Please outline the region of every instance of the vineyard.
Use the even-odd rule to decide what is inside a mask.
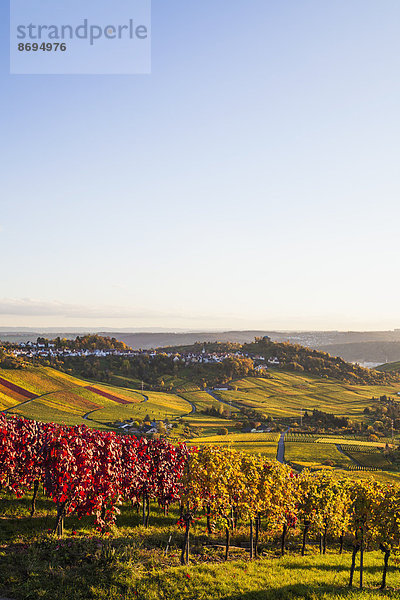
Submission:
[[[147,414],[153,420],[177,419],[182,416],[188,425],[200,431],[200,436],[208,436],[216,433],[222,428],[227,428],[229,432],[233,432],[238,421],[246,419],[239,411],[255,411],[252,418],[256,421],[266,415],[276,419],[286,419],[286,423],[299,421],[304,411],[316,408],[360,421],[364,418],[364,410],[370,405],[372,396],[397,395],[398,385],[365,386],[345,384],[339,381],[323,379],[310,375],[272,371],[269,379],[249,377],[233,381],[231,390],[207,391],[196,389],[194,383],[177,381],[175,392],[148,391],[139,390],[139,381],[134,389],[125,386],[126,382],[120,381],[124,388],[103,383],[89,382],[48,367],[38,366],[19,370],[0,369],[0,409],[28,418],[70,425],[85,425],[106,428],[108,424],[129,419],[143,421]],[[304,441],[311,439],[312,434],[304,434]]]
[[[232,402],[232,405],[254,410],[262,414],[266,412],[275,418],[290,417],[300,418],[301,411],[317,409],[338,415],[345,415],[353,419],[362,418],[365,407],[369,405],[371,398],[383,395],[396,396],[400,388],[399,384],[373,385],[362,385],[348,384],[332,379],[325,379],[311,375],[269,370],[272,377],[268,379],[249,377],[238,380],[233,383],[235,389],[227,391],[220,391],[216,394],[225,402]]]
[[[148,413],[153,419],[176,418],[190,413],[192,408],[190,403],[177,395],[154,392],[149,392],[145,395],[136,390],[111,386],[103,384],[90,385],[85,381],[46,367],[30,367],[21,371],[0,369],[0,409],[28,418],[70,425],[84,425],[107,429],[107,424],[123,419],[143,419]]]
[[[329,471],[295,473],[290,467],[261,456],[212,445],[188,449],[185,445],[175,446],[164,440],[147,440],[92,430],[83,426],[69,427],[1,416],[0,421],[0,503],[5,521],[13,518],[18,507],[29,505],[30,514],[13,521],[20,528],[25,521],[26,531],[42,522],[38,515],[46,505],[46,525],[52,514],[52,526],[37,532],[35,544],[23,543],[23,551],[34,552],[54,564],[74,547],[82,562],[84,555],[111,565],[121,559],[127,570],[131,562],[132,540],[135,536],[131,529],[124,543],[100,542],[101,552],[95,551],[93,539],[109,540],[110,533],[116,538],[119,526],[126,527],[126,510],[132,511],[139,533],[154,546],[161,519],[169,521],[169,537],[162,542],[163,563],[178,561],[187,569],[189,564],[207,565],[236,562],[239,552],[242,561],[267,560],[269,556],[298,556],[305,561],[317,552],[329,562],[333,554],[342,556],[343,568],[348,571],[347,584],[364,587],[371,555],[375,561],[377,549],[382,552],[380,587],[384,590],[391,557],[400,550],[400,485],[342,478]],[[63,542],[63,536],[76,538],[80,522],[84,522],[87,534],[79,533],[79,540]],[[21,542],[12,548],[20,561]],[[8,586],[18,591],[18,585],[7,577]],[[0,553],[0,574],[2,562],[4,554]],[[389,576],[397,582],[395,574]]]

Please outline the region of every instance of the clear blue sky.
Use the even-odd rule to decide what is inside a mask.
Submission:
[[[142,76],[9,76],[8,11],[5,0],[0,7],[1,80],[0,319],[1,326],[77,326],[106,327],[367,329],[400,327],[399,292],[400,171],[400,2],[394,0],[204,0],[153,0],[153,74]]]

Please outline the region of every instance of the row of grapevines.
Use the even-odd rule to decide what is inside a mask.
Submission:
[[[383,588],[386,582],[387,567],[390,555],[400,551],[400,485],[390,485],[372,481],[354,481],[348,478],[340,479],[328,471],[294,473],[290,467],[258,456],[236,451],[228,447],[208,446],[190,451],[183,445],[176,447],[164,440],[151,441],[78,427],[68,427],[0,416],[0,487],[20,496],[33,489],[32,513],[35,508],[35,499],[40,483],[49,497],[57,504],[58,514],[55,529],[60,533],[63,516],[74,513],[79,516],[94,515],[96,524],[101,530],[115,522],[121,502],[128,501],[137,506],[142,503],[144,524],[148,524],[150,499],[167,509],[174,501],[179,501],[185,532],[181,561],[187,562],[189,555],[189,536],[192,522],[205,511],[210,534],[218,526],[225,528],[226,540],[225,558],[228,558],[231,536],[239,519],[250,526],[250,556],[257,556],[259,534],[262,521],[271,534],[280,533],[281,553],[285,553],[286,538],[289,532],[296,529],[302,533],[302,555],[305,551],[308,537],[313,534],[320,539],[320,551],[325,554],[328,537],[339,537],[341,552],[345,536],[352,539],[353,546],[350,585],[353,581],[357,555],[360,555],[360,588],[363,584],[363,558],[365,549],[378,545],[384,554]]]
[[[208,446],[189,456],[182,499],[186,508],[184,515],[186,533],[181,562],[186,562],[188,555],[189,526],[199,511],[206,511],[209,531],[215,526],[222,525],[226,533],[225,557],[228,558],[230,538],[237,519],[247,520],[250,527],[250,556],[257,556],[257,544],[261,519],[271,533],[280,533],[282,556],[285,552],[285,543],[288,532],[297,529],[302,535],[302,556],[305,552],[308,536],[313,533],[319,540],[321,553],[326,553],[328,537],[340,539],[340,552],[343,552],[344,537],[352,541],[353,553],[350,575],[350,586],[353,582],[356,556],[360,552],[360,587],[363,587],[363,555],[365,548],[378,547],[384,552],[384,564],[382,588],[385,587],[388,561],[391,553],[400,553],[400,485],[383,484],[373,480],[353,480],[349,478],[339,478],[332,472],[323,470],[312,472],[305,470],[300,474],[295,474],[289,466],[228,448]]]
[[[84,515],[95,515],[96,525],[101,529],[115,522],[121,502],[128,500],[135,504],[143,503],[144,524],[148,523],[149,500],[153,499],[166,508],[180,497],[182,489],[182,477],[189,453],[188,449],[183,445],[177,447],[163,440],[149,441],[145,439],[138,440],[130,436],[122,437],[112,432],[99,432],[83,426],[69,427],[32,421],[21,418],[6,418],[0,415],[0,486],[20,496],[33,489],[32,514],[35,510],[36,495],[41,482],[47,495],[57,504],[58,512],[56,527],[59,532],[64,516],[74,513],[80,517]]]

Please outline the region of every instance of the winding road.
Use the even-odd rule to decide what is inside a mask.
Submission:
[[[285,462],[284,457],[285,450],[284,443],[285,432],[282,432],[278,443],[277,454],[277,461],[283,464]]]
[[[284,459],[285,452],[285,448],[284,443],[285,435],[290,431],[289,427],[286,431],[281,433],[280,438],[278,443],[277,456],[277,461],[283,464],[285,463],[285,457]]]
[[[174,394],[184,400],[189,404],[192,408],[190,412],[183,415],[179,415],[173,418],[172,421],[174,421],[178,419],[186,417],[197,412],[197,410],[196,405],[183,396],[179,394]]]
[[[7,409],[0,411],[0,413],[8,413],[9,411],[13,411],[18,408],[22,406],[30,403],[39,399],[53,394],[58,393],[59,392],[51,391],[53,392],[48,392],[34,397],[26,400]]]

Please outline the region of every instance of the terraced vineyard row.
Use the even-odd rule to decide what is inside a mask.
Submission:
[[[0,409],[32,419],[57,422],[66,425],[79,425],[84,424],[97,428],[105,428],[107,423],[131,418],[142,420],[148,414],[152,419],[174,418],[189,414],[192,409],[190,403],[176,395],[159,392],[149,392],[145,395],[133,390],[117,388],[103,384],[90,385],[84,381],[46,367],[34,367],[22,370],[2,370],[0,384]]]
[[[359,445],[351,444],[341,444],[342,451],[343,450],[347,452],[361,452],[365,454],[375,454],[380,452],[378,448],[374,446],[368,447],[360,447]]]
[[[336,415],[346,416],[353,419],[361,419],[365,408],[369,406],[372,397],[379,397],[385,394],[389,396],[396,396],[400,389],[400,384],[393,384],[381,386],[373,385],[355,385],[347,384],[331,379],[325,379],[303,374],[274,371],[270,369],[271,378],[246,378],[233,382],[234,389],[217,393],[222,400],[247,408],[255,410],[262,414],[266,413],[274,417],[296,417],[300,423],[301,416],[305,410],[310,411],[316,409]]]
[[[307,442],[311,443],[315,442],[318,436],[314,434],[304,434],[298,433],[300,434],[288,432],[285,436],[285,441],[290,442],[295,442],[307,443]]]

